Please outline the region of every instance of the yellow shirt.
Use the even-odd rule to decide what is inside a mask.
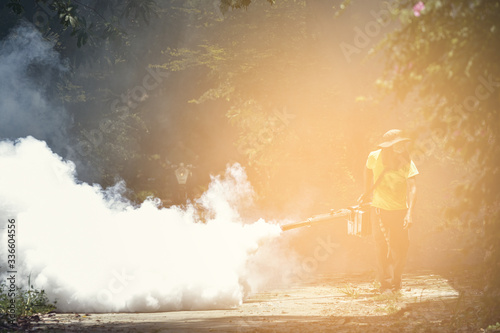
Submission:
[[[397,170],[389,170],[385,172],[382,179],[373,192],[372,206],[387,210],[394,210],[407,209],[407,179],[413,177],[419,173],[413,161],[409,161],[411,162]],[[376,182],[384,168],[382,161],[380,157],[381,149],[370,153],[367,160],[366,167],[372,170],[374,182]]]

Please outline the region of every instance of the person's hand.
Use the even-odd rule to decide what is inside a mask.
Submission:
[[[410,211],[408,211],[404,219],[403,229],[408,229],[412,227],[413,223],[412,219],[412,215]]]
[[[367,195],[368,194],[364,193],[363,194],[362,193],[358,199],[357,198],[357,203],[359,204],[363,204],[367,199]]]

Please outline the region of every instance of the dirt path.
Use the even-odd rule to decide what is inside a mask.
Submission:
[[[377,294],[370,279],[365,276],[332,276],[320,278],[316,281],[287,288],[253,295],[237,309],[205,311],[183,311],[156,313],[78,314],[55,314],[43,316],[33,329],[51,332],[78,332],[82,331],[97,332],[455,332],[460,331],[471,332],[480,330],[472,328],[475,306],[479,293],[467,287],[467,278],[463,276],[446,277],[428,272],[416,272],[405,275],[405,288],[400,293],[385,295]]]

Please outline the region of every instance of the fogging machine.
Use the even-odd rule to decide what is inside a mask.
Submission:
[[[345,209],[341,209],[336,211],[332,210],[330,213],[317,215],[311,217],[304,221],[282,225],[281,230],[285,231],[297,228],[304,227],[326,222],[330,222],[340,217],[347,217],[347,231],[348,235],[360,236],[366,236],[371,235],[372,230],[370,218],[370,213],[371,203],[365,202],[369,196],[382,180],[384,175],[388,171],[385,167],[377,179],[372,185],[370,189],[364,193],[360,199],[360,204]]]
[[[334,221],[340,218],[347,218],[347,231],[348,235],[360,236],[366,236],[371,235],[370,208],[370,204],[362,204],[338,210],[333,210],[329,213],[315,215],[303,221],[282,225],[281,228],[283,231],[325,223]]]

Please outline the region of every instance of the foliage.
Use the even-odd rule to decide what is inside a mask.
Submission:
[[[104,40],[110,40],[118,36],[125,37],[126,26],[116,24],[117,20],[120,16],[129,19],[133,18],[134,23],[142,19],[145,23],[149,23],[151,15],[156,14],[157,8],[154,0],[128,0],[124,2],[118,1],[107,1],[104,5],[102,1],[94,1],[89,4],[85,4],[79,1],[73,0],[39,0],[39,2],[44,4],[44,9],[48,11],[47,15],[50,19],[49,22],[34,22],[38,25],[45,25],[44,29],[57,29],[56,24],[58,23],[65,30],[71,28],[71,36],[76,36],[77,44],[79,48],[84,45],[90,40],[96,43],[96,37],[100,37]],[[18,15],[23,15],[27,10],[20,0],[10,0],[5,6]],[[59,19],[59,21],[53,20],[54,17]]]
[[[352,298],[358,298],[360,295],[360,291],[357,287],[350,283],[349,283],[339,290],[347,296],[351,297]]]
[[[4,284],[0,285],[0,319],[11,322],[13,319],[10,315],[12,312],[12,308],[14,308],[14,316],[16,322],[22,318],[31,316],[37,314],[50,312],[56,310],[56,305],[50,302],[47,295],[44,290],[35,289],[28,280],[29,287],[27,289],[16,287],[14,302],[12,306],[9,288]]]
[[[128,0],[125,4],[124,10],[122,15],[127,18],[134,16],[134,20],[138,20],[142,18],[143,22],[150,23],[151,15],[156,14],[158,17],[157,12],[158,8],[154,0]]]
[[[157,194],[150,191],[139,191],[136,195],[136,200],[141,203],[148,199],[149,198],[153,198],[157,197]]]
[[[401,0],[392,7],[392,15],[399,20],[400,28],[388,35],[379,47],[388,58],[384,78],[378,83],[388,91],[396,93],[400,99],[414,97],[413,92],[418,92],[417,102],[420,106],[415,115],[421,119],[420,125],[415,128],[415,139],[433,133],[443,143],[446,149],[460,159],[468,171],[468,176],[456,188],[456,204],[448,210],[448,217],[456,220],[479,237],[476,245],[484,248],[487,283],[487,303],[493,318],[500,313],[500,194],[497,187],[500,182],[500,106],[500,66],[496,60],[496,53],[500,44],[499,24],[500,18],[500,1],[474,1],[431,0],[423,2],[425,8],[421,11],[414,9],[415,1]]]
[[[327,59],[322,59],[315,45],[313,9],[306,1],[280,1],[271,6],[265,3],[254,2],[246,11],[227,12],[224,19],[216,20],[210,10],[200,11],[196,22],[204,22],[188,47],[166,49],[164,53],[167,59],[161,66],[169,71],[205,71],[205,77],[199,85],[204,88],[200,95],[192,99],[191,103],[209,108],[212,104],[225,111],[228,121],[235,128],[237,137],[234,144],[238,154],[236,158],[249,167],[251,180],[261,198],[275,207],[295,199],[294,195],[304,195],[306,187],[315,190],[323,187],[326,182],[333,185],[325,190],[343,189],[352,182],[347,165],[345,138],[349,133],[349,125],[342,123],[348,112],[340,106],[338,87],[340,78],[334,71],[334,64]],[[331,170],[341,170],[343,177]],[[332,16],[335,11],[328,6]],[[342,182],[341,186],[334,186]]]
[[[500,331],[500,323],[497,322],[497,323],[493,325],[489,325],[485,331],[486,332],[496,332]]]
[[[61,99],[74,116],[77,158],[85,161],[94,174],[87,177],[79,170],[82,180],[104,182],[104,186],[110,185],[117,174],[133,182],[136,178],[132,170],[143,168],[137,164],[147,164],[146,155],[165,152],[151,151],[143,155],[140,150],[149,149],[154,137],[156,146],[162,146],[166,138],[154,118],[175,114],[174,107],[183,110],[217,109],[218,124],[228,120],[236,132],[235,145],[237,156],[229,156],[225,159],[246,159],[258,192],[264,197],[273,194],[283,202],[291,201],[287,195],[300,192],[304,183],[314,183],[311,187],[321,187],[326,175],[333,190],[342,178],[350,185],[354,178],[347,164],[349,151],[342,142],[351,135],[350,126],[341,125],[346,111],[338,100],[338,76],[334,71],[334,64],[322,58],[314,43],[315,14],[312,1],[254,1],[221,1],[219,7],[217,2],[168,0],[157,4],[153,1],[136,0],[127,2],[111,1],[66,1],[40,2],[50,9],[47,22],[37,25],[44,35],[54,41],[57,49],[70,63],[72,73],[57,85]],[[190,106],[173,101],[165,111],[159,89],[149,91],[139,103],[125,95],[139,91],[147,73],[140,70],[158,63],[159,54],[164,56],[162,70],[189,82],[171,87],[169,93],[178,100],[189,93]],[[209,112],[191,114],[183,111],[187,123],[216,122]],[[131,103],[136,105],[127,116],[111,109],[118,98],[118,108]],[[16,0],[10,0],[10,8],[29,19],[38,8],[22,8],[26,13],[16,11]],[[194,131],[186,125],[169,132],[169,136],[191,135]],[[114,121],[113,131],[102,131],[101,126]],[[332,165],[341,169],[348,177],[339,177],[332,169]],[[332,160],[324,157],[325,150],[340,158]],[[198,139],[193,146],[205,147],[205,140]],[[183,43],[184,30],[189,31],[191,38]],[[311,176],[310,167],[321,171]],[[147,122],[143,116],[148,113],[153,116]],[[228,11],[245,7],[245,11]],[[158,192],[159,188],[143,188]]]
[[[155,48],[158,44],[158,38],[168,42],[163,36],[148,33],[148,29],[162,30],[176,20],[176,11],[169,12],[169,20],[161,21],[157,19],[166,12],[166,8],[160,7],[152,0],[102,1],[33,1],[32,3],[10,0],[7,6],[12,12],[4,11],[0,13],[0,29],[3,34],[23,20],[31,21],[45,39],[49,40],[61,56],[62,62],[66,70],[58,76],[53,76],[44,94],[53,96],[54,104],[58,102],[67,110],[69,118],[73,118],[73,127],[65,130],[70,134],[66,143],[70,151],[68,158],[76,162],[80,179],[89,182],[100,182],[104,187],[114,184],[117,178],[135,179],[134,169],[144,158],[141,152],[140,140],[149,134],[147,125],[143,118],[144,101],[156,92],[152,89],[143,94],[146,75],[151,86],[159,86],[165,80],[164,76],[154,78],[154,70],[148,71],[149,56],[156,56]],[[175,1],[166,1],[167,9]],[[131,91],[137,93],[131,98]]]
[[[226,13],[229,9],[233,9],[246,8],[251,4],[252,0],[220,0],[220,8],[223,13]],[[275,3],[275,0],[266,0],[268,3],[273,4]]]
[[[81,127],[81,135],[82,141],[80,141],[79,152],[85,157],[87,161],[96,167],[94,177],[99,179],[102,186],[111,186],[117,182],[117,175],[127,176],[127,170],[134,166],[141,157],[138,147],[138,137],[147,130],[143,121],[137,114],[131,113],[120,113],[115,111],[108,114],[96,129],[88,129]]]

